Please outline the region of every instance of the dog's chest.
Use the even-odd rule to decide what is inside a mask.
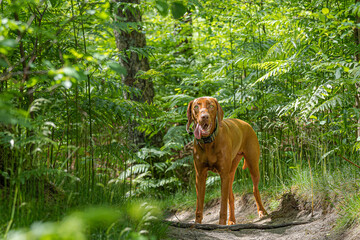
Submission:
[[[204,167],[211,171],[215,172],[219,172],[218,165],[218,163],[219,153],[214,151],[214,149],[206,149],[204,152],[204,149],[200,148],[194,148],[194,161],[195,161],[202,164],[203,166]]]
[[[211,171],[215,173],[219,173],[219,171],[217,161],[216,159],[208,159],[204,161],[203,164],[204,167],[208,169],[207,170]]]
[[[218,172],[217,165],[217,158],[213,156],[209,157],[205,160],[204,161],[203,163],[208,169],[209,170],[214,172]]]

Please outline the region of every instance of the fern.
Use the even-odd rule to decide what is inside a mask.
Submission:
[[[161,194],[160,189],[165,189],[172,190],[177,188],[175,187],[181,185],[181,183],[179,179],[175,177],[172,176],[168,178],[156,179],[146,179],[146,182],[142,179],[138,179],[134,180],[134,182],[137,186],[135,192],[136,195],[141,195],[145,193],[149,193],[149,191],[153,190],[157,190],[157,194]],[[128,194],[130,193],[129,191]]]
[[[242,56],[240,57],[236,59],[235,58],[234,64],[236,65],[240,65],[239,67],[245,68],[249,66],[250,66],[256,62],[256,61],[257,60],[252,57]]]
[[[267,70],[268,72],[261,77],[252,84],[251,87],[252,87],[257,84],[257,83],[262,82],[272,77],[278,76],[289,72],[291,69],[292,65],[293,65],[291,61],[285,60],[277,60],[279,61],[275,61],[262,63],[253,64],[253,67],[258,67],[256,68]]]
[[[185,126],[176,126],[169,128],[167,132],[163,138],[164,144],[164,145],[161,149],[161,150],[166,151],[175,150],[179,150],[183,148],[185,144],[185,143],[189,141],[189,137],[186,131]]]
[[[191,156],[187,156],[187,157],[179,159],[175,161],[171,162],[171,163],[170,167],[167,168],[165,172],[166,174],[166,172],[180,168],[189,167],[191,166],[190,162],[192,159],[192,157]]]
[[[155,148],[142,148],[137,154],[137,156],[141,159],[145,160],[152,157],[159,158],[160,158],[166,154],[167,152],[160,150],[159,150]]]
[[[313,110],[309,115],[309,116],[313,115],[318,112],[334,109],[335,109],[338,107],[342,107],[343,105],[343,94],[339,94],[335,95],[329,99],[325,101],[313,109]]]
[[[154,167],[155,167],[157,171],[164,172],[165,172],[168,166],[168,164],[164,162],[156,162],[155,164],[154,162]]]
[[[307,119],[313,113],[323,110],[325,110],[329,109],[333,106],[341,105],[342,101],[341,100],[342,96],[340,95],[336,95],[327,101],[324,101],[322,104],[318,105],[320,101],[325,100],[329,95],[331,91],[330,91],[333,87],[332,88],[333,81],[329,81],[323,84],[322,84],[315,89],[311,95],[309,100],[306,102],[302,108],[301,113],[301,118],[303,119]]]
[[[217,176],[209,176],[206,181],[206,185],[208,186],[212,186],[219,182],[220,180],[220,176],[216,175]]]
[[[136,164],[127,168],[126,171],[122,171],[118,178],[110,180],[109,183],[113,183],[113,182],[117,183],[121,183],[126,179],[134,175],[146,173],[148,173],[150,168],[150,164],[145,163],[143,164]],[[145,176],[144,174],[143,176]]]
[[[169,107],[172,108],[176,106],[182,106],[186,105],[187,107],[187,103],[194,99],[193,97],[185,94],[177,94],[175,95],[170,95],[162,98],[162,100],[166,101],[166,102],[170,103]]]
[[[62,178],[67,177],[75,181],[79,181],[80,179],[73,175],[68,173],[63,170],[57,169],[53,169],[42,167],[37,167],[39,168],[28,170],[24,170],[15,178],[22,184],[23,184],[30,179],[34,178],[36,179],[40,179],[41,177],[45,177],[49,175],[53,177],[56,176],[61,176]]]

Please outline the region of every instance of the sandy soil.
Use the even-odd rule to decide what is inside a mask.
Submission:
[[[168,239],[218,239],[231,240],[229,239],[256,240],[287,239],[291,240],[324,239],[331,239],[353,240],[360,239],[360,229],[359,227],[338,232],[334,230],[337,217],[336,211],[328,206],[324,207],[319,206],[312,215],[311,208],[311,203],[298,200],[294,194],[288,193],[282,196],[278,208],[263,219],[258,219],[256,209],[255,201],[252,195],[248,194],[236,198],[238,199],[235,204],[237,224],[252,223],[263,225],[277,225],[282,223],[303,222],[309,222],[305,224],[271,229],[245,229],[237,231],[223,230],[203,230],[191,228],[180,228],[170,226],[168,230]],[[219,217],[219,200],[214,200],[205,206],[203,223],[217,224]],[[194,211],[173,212],[166,220],[177,222],[183,222],[194,223]],[[268,204],[264,201],[265,206]]]

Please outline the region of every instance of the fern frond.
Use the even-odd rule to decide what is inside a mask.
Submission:
[[[118,178],[114,179],[115,180],[110,180],[109,183],[111,183],[115,181],[115,183],[119,183],[124,181],[124,179],[126,179],[131,176],[134,175],[145,173],[147,173],[148,172],[150,168],[150,164],[136,164],[132,166],[127,168],[126,171],[121,172],[121,173]]]
[[[143,194],[152,189],[156,189],[163,188],[172,189],[176,186],[180,185],[181,184],[179,179],[175,177],[172,176],[172,177],[160,179],[138,179],[134,180],[134,183],[137,185],[135,194],[138,195],[139,195]],[[129,192],[126,194],[128,195],[131,193]]]
[[[191,166],[191,163],[190,163],[192,159],[192,156],[189,156],[185,157],[173,162],[172,163],[165,172],[165,173],[172,170],[182,167],[187,167]]]
[[[236,65],[240,65],[240,66],[245,68],[255,63],[256,61],[256,59],[252,57],[246,57],[242,56],[238,58],[234,61],[235,66]]]
[[[170,108],[173,108],[175,106],[183,106],[188,104],[192,99],[193,101],[193,97],[185,94],[175,94],[177,95],[172,95],[164,97],[161,99],[163,100],[170,103]]]
[[[156,162],[154,165],[154,167],[158,170],[162,172],[165,172],[168,166],[168,164],[164,162]]]
[[[211,186],[219,182],[220,180],[220,176],[216,175],[218,176],[209,176],[206,181],[206,185],[209,186]]]
[[[173,149],[175,150],[179,150],[183,148],[185,143],[188,142],[188,135],[186,132],[185,126],[174,126],[169,129],[163,138],[164,144],[164,146],[160,149],[163,151],[169,151]]]
[[[285,60],[277,60],[279,61],[275,61],[267,62],[263,63],[253,64],[253,67],[256,67],[260,69],[267,70],[268,72],[261,77],[252,84],[251,83],[251,87],[252,87],[258,83],[267,80],[268,78],[278,76],[286,73],[290,71],[292,66],[292,65],[291,61]]]
[[[320,99],[321,99],[325,100],[329,93],[327,90],[327,85],[332,86],[328,84],[329,82],[326,83],[321,85],[316,88],[313,92],[308,102],[306,102],[306,103],[302,109],[301,114],[301,118],[306,120],[309,115],[314,110]]]
[[[160,158],[166,154],[167,152],[160,150],[156,148],[143,148],[139,151],[138,151],[137,155],[139,158],[144,160],[148,158],[153,157]]]
[[[337,107],[342,107],[343,103],[343,96],[342,94],[338,94],[325,101],[318,106],[313,109],[313,111],[308,115],[310,116],[318,112],[327,110],[334,109]]]

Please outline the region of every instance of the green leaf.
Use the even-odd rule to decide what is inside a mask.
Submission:
[[[169,8],[168,3],[164,1],[156,1],[155,4],[156,9],[157,9],[162,16],[167,16]]]
[[[65,67],[62,69],[64,74],[68,76],[70,76],[76,79],[81,81],[82,80],[86,80],[86,75],[81,71],[77,71],[75,68],[71,67]]]
[[[30,88],[28,87],[33,87],[35,85],[37,85],[35,84],[39,81],[35,78],[32,78],[28,80],[26,84],[27,87]]]
[[[51,5],[53,8],[57,6],[58,6],[61,1],[57,0],[50,0]]]
[[[0,46],[5,47],[15,47],[17,44],[16,40],[12,39],[5,39],[0,41]]]
[[[201,9],[203,8],[202,4],[197,0],[190,0],[188,1],[189,5],[192,5],[197,7]]]
[[[335,72],[335,79],[339,79],[341,76],[341,69],[343,68],[337,68]]]
[[[184,16],[185,12],[186,14],[187,9],[183,4],[182,2],[173,2],[171,6],[171,12],[174,18],[175,19],[179,19]]]
[[[108,65],[111,69],[121,75],[126,75],[127,73],[126,69],[118,63],[114,62],[109,62]]]
[[[0,59],[0,66],[5,68],[8,67],[8,63],[3,59]]]
[[[327,8],[323,8],[322,11],[323,14],[326,15],[329,13],[329,9]]]

